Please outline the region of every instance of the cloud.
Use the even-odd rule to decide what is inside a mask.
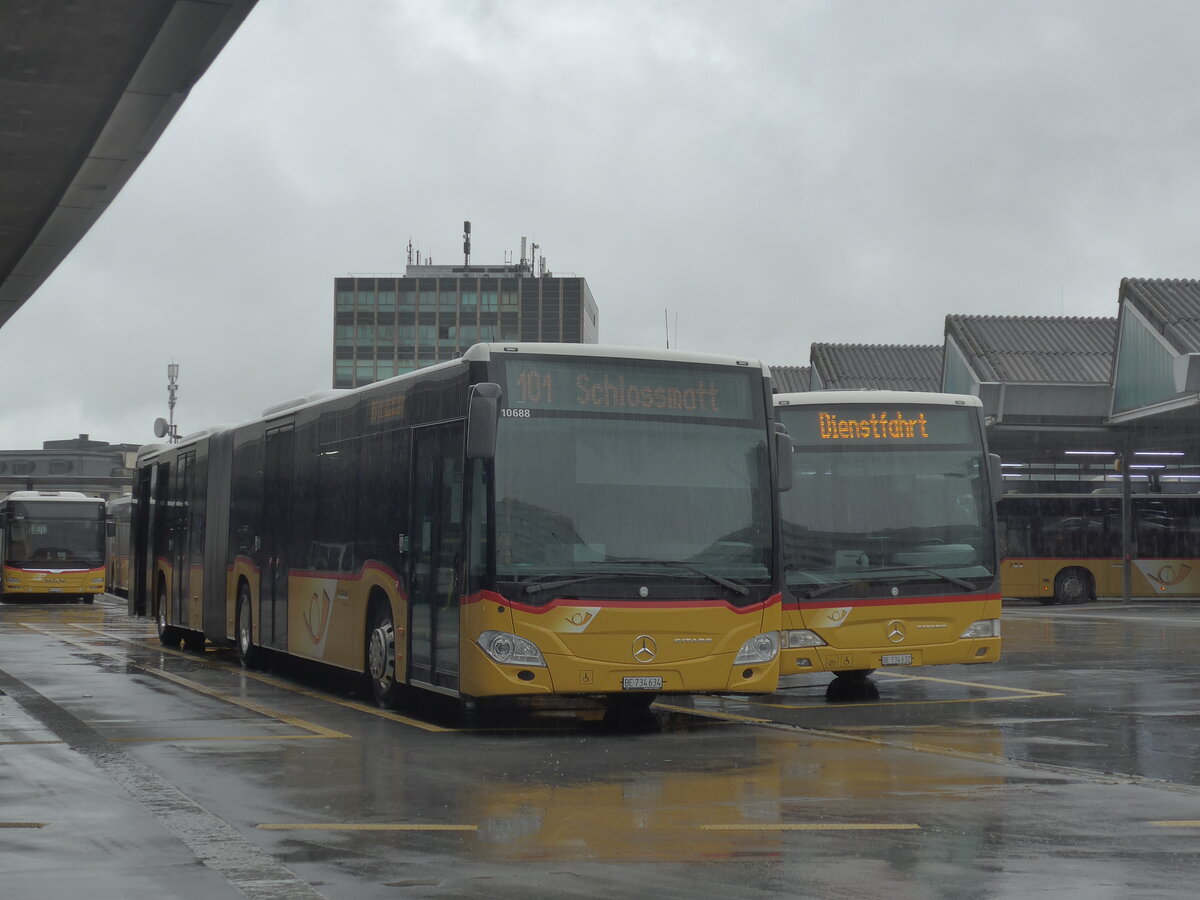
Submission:
[[[347,5],[261,0],[112,207],[31,301],[0,331],[1,447],[22,448],[84,432],[115,442],[150,441],[153,418],[166,413],[165,365],[181,363],[178,418],[184,430],[245,420],[273,402],[330,385],[333,279],[344,274],[402,272],[409,240],[438,263],[459,260],[461,222],[473,221],[473,262],[499,262],[516,253],[522,235],[539,242],[552,271],[586,276],[599,306],[602,342],[661,347],[669,323],[683,349],[757,356],[777,364],[804,364],[812,341],[940,344],[946,314],[1113,315],[1121,276],[1196,277],[1195,209],[1200,208],[1200,108],[1192,89],[1199,64],[1191,46],[1200,10],[1188,4],[915,2],[731,4],[674,0],[596,4],[368,2]]]

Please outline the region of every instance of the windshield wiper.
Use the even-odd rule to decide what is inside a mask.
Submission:
[[[524,593],[532,594],[547,590],[552,590],[578,583],[606,577],[616,577],[627,573],[594,573],[586,575],[550,581],[529,583],[524,586]]]
[[[920,571],[935,575],[944,580],[964,588],[972,590],[976,588],[976,585],[963,579],[953,576],[930,567],[909,565],[895,566],[889,568],[908,570]]]
[[[709,572],[699,567],[685,562],[674,560],[656,560],[637,558],[610,558],[609,562],[615,562],[647,564],[686,569],[702,576],[716,584],[743,596],[748,596],[751,590],[743,584]]]
[[[888,573],[897,572],[910,572],[917,571],[929,573],[965,589],[972,590],[977,586],[965,580],[930,567],[907,565],[877,566],[863,571],[873,573],[872,577],[850,579],[846,580],[827,583],[813,588],[804,593],[805,599],[814,599],[841,588],[853,585],[882,582],[890,580]]]
[[[826,584],[808,591],[804,595],[805,599],[813,599],[843,587],[858,584],[866,583],[869,579],[855,579],[853,580],[839,581]]]

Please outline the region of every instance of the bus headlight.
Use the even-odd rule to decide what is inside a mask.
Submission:
[[[779,632],[768,632],[757,635],[743,644],[734,661],[734,665],[744,665],[770,662],[777,656],[779,648]]]
[[[822,646],[827,643],[813,631],[804,629],[806,630],[787,630],[783,632],[784,638],[784,646],[788,649]]]
[[[477,643],[488,656],[495,661],[503,664],[546,667],[546,663],[539,649],[533,642],[510,633],[490,630],[480,633]]]
[[[1000,619],[988,619],[986,620],[978,620],[974,622],[962,633],[961,638],[989,638],[1001,636],[1001,630]]]

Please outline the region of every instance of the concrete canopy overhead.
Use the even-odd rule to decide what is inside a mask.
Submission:
[[[256,0],[128,0],[6,0],[0,7],[0,224],[0,328],[29,299],[109,205],[155,143],[192,88],[254,6]]]

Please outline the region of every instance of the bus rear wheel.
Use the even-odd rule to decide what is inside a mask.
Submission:
[[[404,687],[397,679],[396,666],[395,630],[389,606],[386,602],[377,600],[372,605],[366,635],[366,678],[369,682],[372,694],[377,704],[383,708],[392,708],[399,703]]]
[[[1085,602],[1093,597],[1094,591],[1090,574],[1086,570],[1071,568],[1059,572],[1055,579],[1054,590],[1054,599],[1057,604],[1073,604]]]
[[[252,603],[248,585],[244,582],[239,586],[238,595],[236,625],[237,651],[240,665],[244,668],[250,669],[257,668],[260,664],[262,651],[253,643],[253,634]]]

